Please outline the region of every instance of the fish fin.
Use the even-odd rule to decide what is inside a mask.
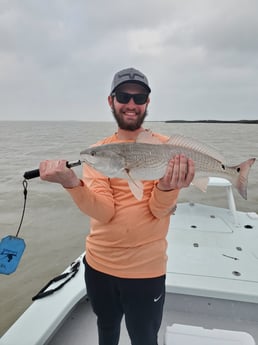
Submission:
[[[198,141],[198,140],[180,135],[175,135],[170,137],[166,143],[167,144],[174,146],[178,146],[182,148],[183,147],[187,149],[190,149],[211,157],[215,159],[220,162],[225,162],[225,158],[215,149],[205,144]]]
[[[137,180],[134,179],[130,173],[130,171],[129,169],[125,169],[124,171],[127,176],[128,182],[129,187],[132,193],[135,197],[137,200],[141,200],[143,196],[143,184],[141,181]]]
[[[153,135],[153,134],[150,130],[146,130],[141,132],[140,132],[137,137],[136,140],[137,143],[141,143],[156,144],[163,144],[161,140],[157,137]]]
[[[85,178],[84,176],[83,181],[88,188],[90,188],[93,183],[93,179],[89,178]]]
[[[231,181],[232,183],[236,188],[241,196],[246,200],[247,200],[247,191],[248,177],[249,171],[251,167],[254,163],[256,159],[257,158],[251,158],[247,160],[238,165],[229,167],[235,169],[238,173],[235,178],[231,178]]]
[[[207,191],[207,187],[209,182],[209,177],[198,177],[200,178],[196,178],[192,181],[192,185],[193,185],[199,189],[203,192],[206,192]]]
[[[135,198],[140,201],[143,197],[143,185],[141,181],[137,181],[133,180],[129,179],[131,180],[128,180],[128,184],[131,191]]]

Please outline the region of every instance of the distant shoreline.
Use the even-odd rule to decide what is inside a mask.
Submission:
[[[232,120],[228,121],[224,120],[168,120],[164,122],[167,123],[229,123],[246,124],[258,124],[258,120]]]

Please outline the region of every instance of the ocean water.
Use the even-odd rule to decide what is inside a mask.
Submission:
[[[84,251],[85,238],[89,228],[89,220],[87,216],[81,213],[73,203],[68,194],[59,185],[43,182],[38,178],[29,181],[28,190],[27,205],[23,225],[19,235],[26,241],[26,249],[16,272],[8,276],[0,275],[0,336],[16,320],[31,303],[31,299],[50,279],[59,274],[76,258]],[[37,168],[40,161],[46,159],[60,159],[75,160],[79,159],[79,152],[103,137],[111,135],[116,129],[115,123],[110,122],[0,122],[0,238],[16,234],[21,216],[23,204],[23,172]],[[194,137],[220,150],[230,163],[239,163],[251,157],[258,157],[258,143],[257,139],[258,125],[252,124],[189,124],[153,122],[146,122],[145,127],[166,135],[179,134]],[[237,208],[243,211],[253,211],[258,212],[258,162],[252,168],[249,176],[248,195],[248,201],[243,200],[236,191],[234,192]],[[211,192],[203,193],[193,187],[181,191],[179,201],[190,201],[207,203],[222,207],[226,206],[224,192],[215,188]],[[77,174],[81,174],[81,167],[76,167]]]

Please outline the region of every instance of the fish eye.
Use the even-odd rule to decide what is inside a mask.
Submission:
[[[96,151],[91,151],[90,153],[92,157],[96,156]]]

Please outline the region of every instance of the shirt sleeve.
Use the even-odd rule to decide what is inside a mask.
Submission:
[[[83,178],[81,181],[81,186],[69,189],[66,189],[73,199],[76,204],[82,212],[95,219],[103,223],[108,223],[113,216],[115,212],[114,201],[112,191],[110,187],[109,179],[88,166],[83,166]]]
[[[158,189],[156,184],[155,183],[149,203],[149,206],[153,216],[159,219],[169,216],[175,211],[177,201],[179,193],[179,189],[168,191],[162,191]]]

